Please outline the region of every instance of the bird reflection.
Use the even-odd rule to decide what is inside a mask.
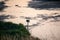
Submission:
[[[20,7],[22,6],[16,5],[14,6],[18,7]]]

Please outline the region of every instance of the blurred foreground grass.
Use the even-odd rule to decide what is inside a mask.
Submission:
[[[24,25],[20,23],[21,24],[17,24],[10,22],[6,22],[0,21],[0,40],[41,40],[39,38],[33,37],[32,37],[29,32],[25,27]]]

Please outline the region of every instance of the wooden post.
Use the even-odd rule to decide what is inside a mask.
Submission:
[[[27,23],[27,29],[29,32],[29,24],[30,20],[27,19],[26,21]]]

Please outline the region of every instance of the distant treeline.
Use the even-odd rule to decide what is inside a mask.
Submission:
[[[35,1],[60,1],[60,0],[32,0]]]
[[[60,0],[46,0],[49,1],[60,1]]]

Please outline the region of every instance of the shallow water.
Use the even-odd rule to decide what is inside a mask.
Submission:
[[[27,7],[28,5],[27,4],[29,3],[27,2],[32,0],[24,0],[25,1],[21,0],[11,0],[7,1],[5,5],[6,5],[10,6],[3,11],[5,12],[0,12],[2,14],[8,15],[12,15],[17,18],[9,19],[4,20],[6,21],[10,21],[18,24],[19,23],[23,23],[25,26],[27,24],[26,21],[27,18],[25,17],[29,17],[30,19],[30,23],[29,24],[31,27],[30,32],[32,36],[35,36],[40,38],[44,40],[60,40],[60,33],[59,30],[60,32],[60,27],[58,26],[60,26],[59,23],[60,25],[60,21],[55,21],[53,18],[46,20],[42,18],[38,18],[37,16],[43,14],[44,15],[51,16],[56,14],[53,13],[59,13],[57,15],[60,15],[60,10],[44,10],[46,9],[41,10],[37,10],[33,8]],[[19,6],[16,6],[17,5]],[[59,18],[59,20],[60,20],[60,19]]]

